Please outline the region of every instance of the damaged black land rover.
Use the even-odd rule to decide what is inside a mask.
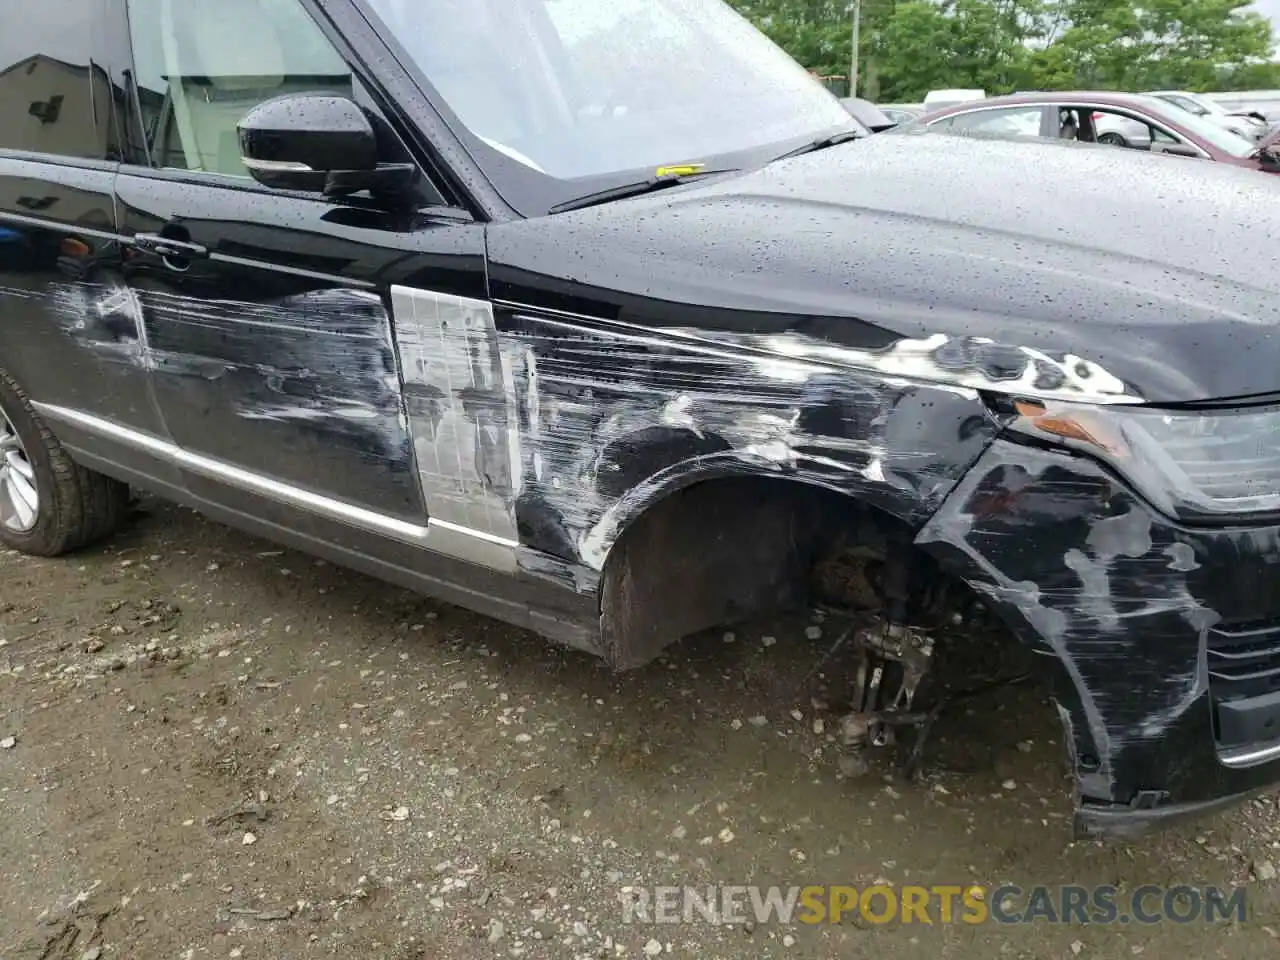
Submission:
[[[906,709],[960,598],[978,595],[1050,672],[1077,773],[1082,834],[1119,834],[1230,801],[1280,779],[1280,287],[1276,269],[1278,184],[1248,171],[1085,146],[902,135],[867,136],[825,89],[716,0],[0,0],[0,541],[31,554],[58,555],[108,535],[125,514],[127,484],[184,502],[231,524],[512,622],[632,668],[696,630],[814,602],[815,564],[841,550],[864,575],[851,607],[856,649],[889,680],[859,718],[873,740]]]

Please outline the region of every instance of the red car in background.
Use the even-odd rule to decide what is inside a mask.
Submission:
[[[1032,137],[1107,144],[1159,154],[1212,160],[1272,173],[1280,173],[1280,131],[1274,131],[1256,144],[1156,97],[1112,92],[1031,92],[971,101],[934,111],[898,128],[903,131],[924,128],[937,132],[1004,137]]]

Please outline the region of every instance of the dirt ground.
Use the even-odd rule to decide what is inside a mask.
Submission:
[[[701,956],[831,958],[1263,957],[1280,950],[1280,812],[1275,798],[1124,846],[1069,842],[1069,793],[1055,716],[1038,688],[1010,686],[957,711],[926,752],[923,778],[905,783],[886,768],[847,778],[834,737],[833,678],[806,679],[824,646],[804,635],[809,623],[772,624],[688,641],[645,670],[617,677],[588,656],[551,647],[531,635],[209,524],[187,511],[148,501],[133,526],[102,549],[57,562],[0,553],[0,950],[3,958],[364,958]],[[897,884],[1248,884],[1249,916],[1245,923],[1138,926],[1060,925],[658,925],[623,922],[623,888],[660,884],[869,884]]]

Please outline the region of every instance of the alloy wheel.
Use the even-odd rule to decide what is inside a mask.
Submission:
[[[0,526],[10,531],[18,533],[28,533],[36,526],[39,510],[39,496],[34,467],[14,426],[4,409],[0,407]]]

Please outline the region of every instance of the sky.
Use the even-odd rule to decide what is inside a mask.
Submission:
[[[1278,33],[1280,33],[1280,0],[1255,0],[1253,7],[1270,18]]]

